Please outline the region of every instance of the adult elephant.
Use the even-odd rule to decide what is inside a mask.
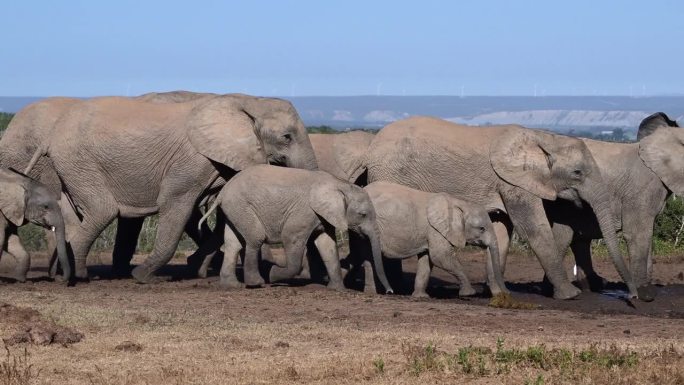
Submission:
[[[364,131],[357,130],[333,134],[309,134],[310,139],[316,156],[319,169],[327,172],[335,176],[340,179],[362,186],[366,184],[365,168],[363,166],[362,161],[370,144],[374,138],[374,134]]]
[[[29,176],[41,182],[58,197],[62,192],[62,185],[50,158],[45,155],[32,159],[32,154],[42,155],[51,137],[57,120],[70,108],[85,100],[76,98],[50,97],[31,104],[21,110],[14,116],[0,140],[0,167],[22,170],[29,169]],[[115,276],[124,276],[130,274],[130,260],[135,252],[138,238],[144,218],[133,218],[119,217],[112,258]],[[158,92],[141,95],[132,99],[155,103],[197,102],[201,99],[218,96],[214,94],[207,94],[184,91]],[[67,235],[80,224],[80,220],[63,194],[59,202],[67,229]],[[184,231],[199,245],[205,242],[200,236],[196,224],[202,214],[195,209]],[[49,249],[55,249],[51,242],[52,238],[48,236]],[[16,247],[23,247],[19,241]],[[209,234],[208,227],[204,233]]]
[[[618,215],[616,219],[617,226],[622,229],[630,258],[630,269],[637,286],[648,286],[650,279],[652,238],[655,218],[663,209],[666,199],[671,193],[684,194],[684,146],[684,130],[661,111],[644,119],[638,128],[638,143],[615,143],[582,139],[592,155],[604,180],[612,203]],[[590,240],[603,238],[602,230],[591,207],[584,205],[580,207],[560,201],[545,202],[547,215],[552,224],[557,246],[562,256],[570,246],[578,265],[585,273],[590,287],[594,290],[600,289],[604,281],[592,268]]]
[[[610,197],[595,161],[584,143],[577,139],[514,126],[468,127],[429,117],[415,117],[390,124],[381,130],[371,144],[366,161],[369,182],[384,180],[431,192],[447,192],[459,198],[488,207],[496,207],[506,213],[510,221],[496,221],[495,226],[500,248],[506,250],[513,225],[534,251],[554,288],[554,297],[560,299],[574,298],[581,291],[571,284],[562,265],[562,258],[556,246],[552,230],[544,210],[543,200],[569,199],[575,202],[586,201],[592,206],[604,235],[609,251],[617,270],[627,285],[632,296],[637,296],[637,289],[618,248]],[[496,285],[490,270],[489,285]]]
[[[58,121],[46,151],[82,219],[81,224],[70,237],[75,263],[75,275],[79,278],[87,278],[86,256],[94,239],[117,216],[134,218],[159,213],[159,225],[153,253],[131,273],[140,282],[148,282],[155,271],[171,258],[184,228],[196,205],[200,200],[218,191],[233,174],[250,165],[269,162],[286,166],[316,169],[316,160],[303,124],[293,106],[284,100],[235,94],[227,94],[184,103],[160,103],[117,97],[100,98],[82,102],[68,110]]]

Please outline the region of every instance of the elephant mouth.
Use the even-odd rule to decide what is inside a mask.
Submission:
[[[276,166],[284,167],[288,166],[287,165],[286,159],[287,160],[286,156],[282,155],[274,155],[272,154],[267,157],[267,160],[268,164]]]

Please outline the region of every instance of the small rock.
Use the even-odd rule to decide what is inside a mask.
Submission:
[[[288,348],[290,347],[289,343],[281,341],[279,341],[275,343],[275,347],[280,348]]]
[[[539,331],[544,331],[544,327],[542,326],[540,326],[536,329]]]
[[[625,334],[629,334],[627,335],[631,334],[631,333],[630,329],[627,329],[623,330],[624,335]]]
[[[680,280],[684,280],[684,272],[680,272],[677,276],[678,279]]]
[[[143,346],[139,344],[131,341],[124,341],[115,347],[115,350],[121,351],[132,352],[139,352],[143,350]]]
[[[597,327],[603,328],[604,326],[605,328],[605,324],[598,324]]]
[[[394,311],[396,312],[393,312],[393,317],[395,317],[395,318],[400,316],[401,314],[402,313],[398,311]]]

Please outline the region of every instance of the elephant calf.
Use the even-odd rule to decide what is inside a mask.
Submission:
[[[29,255],[22,245],[17,234],[17,227],[21,226],[28,221],[46,228],[50,228],[55,233],[56,241],[57,255],[62,266],[65,279],[67,283],[71,277],[71,270],[66,250],[64,222],[59,205],[57,200],[45,185],[24,175],[8,169],[0,168],[0,220],[0,256],[5,250],[17,260],[17,267],[14,274],[16,280],[22,282],[26,280],[26,276],[30,266],[30,260]]]
[[[419,257],[413,292],[413,297],[427,297],[426,288],[433,264],[456,276],[460,281],[459,295],[466,296],[476,294],[455,254],[457,248],[461,248],[468,244],[489,248],[490,259],[487,264],[491,264],[495,282],[506,291],[499,264],[499,251],[492,223],[487,212],[483,207],[463,201],[445,193],[429,193],[388,182],[374,182],[364,188],[368,194],[376,211],[382,254],[387,259],[403,259],[417,255]],[[366,291],[375,291],[374,287],[367,287],[374,284],[372,270],[366,268]]]
[[[286,267],[272,266],[270,273],[270,282],[294,277],[302,268],[302,261],[307,242],[313,235],[315,244],[322,257],[329,276],[329,288],[342,289],[343,285],[339,259],[337,251],[335,232],[350,230],[369,240],[379,279],[387,292],[393,292],[385,275],[380,252],[380,244],[373,206],[368,195],[362,188],[340,180],[325,172],[264,165],[257,165],[244,170],[228,181],[207,213],[200,221],[200,226],[208,215],[220,204],[226,219],[224,238],[224,259],[220,274],[221,285],[229,287],[241,287],[234,272],[239,252],[244,246],[244,281],[247,286],[259,286],[265,284],[258,270],[258,254],[262,245],[282,242],[287,259]]]

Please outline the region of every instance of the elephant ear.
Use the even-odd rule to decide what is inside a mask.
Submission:
[[[255,118],[248,114],[235,99],[224,96],[218,96],[200,104],[192,110],[187,130],[187,135],[192,146],[205,157],[239,171],[251,165],[267,163],[261,142],[257,134],[258,130]]]
[[[428,223],[443,236],[454,246],[460,247],[465,244],[464,229],[464,219],[463,212],[458,208],[450,204],[450,200],[448,196],[444,194],[437,194],[429,200],[427,207],[427,215]]]
[[[352,183],[366,170],[363,166],[363,159],[374,136],[363,131],[351,131],[351,132],[340,134],[336,134],[333,144],[333,151],[336,162],[344,172],[347,177],[347,181]]]
[[[498,137],[490,146],[490,162],[497,175],[510,184],[520,187],[543,199],[553,200],[558,197],[551,181],[551,167],[554,159],[549,152],[545,150],[545,140],[553,140],[549,138],[545,138],[544,134],[530,130],[521,128],[508,130],[505,134]]]
[[[338,230],[343,231],[347,231],[348,227],[346,216],[346,204],[344,194],[334,186],[329,184],[321,184],[313,188],[310,193],[310,207],[316,214],[332,225]]]
[[[660,178],[667,188],[676,194],[680,195],[684,194],[684,129],[677,127],[660,127],[644,138],[639,143],[639,154],[645,165],[649,168]]]
[[[661,112],[657,112],[642,120],[639,126],[637,134],[637,141],[640,141],[654,132],[657,128],[662,127],[679,127],[676,121],[671,120],[665,113]]]
[[[24,216],[26,200],[26,191],[22,183],[17,179],[17,175],[10,174],[10,171],[3,170],[0,173],[0,211],[4,217],[8,219],[12,223],[17,226],[21,226],[24,221]]]

